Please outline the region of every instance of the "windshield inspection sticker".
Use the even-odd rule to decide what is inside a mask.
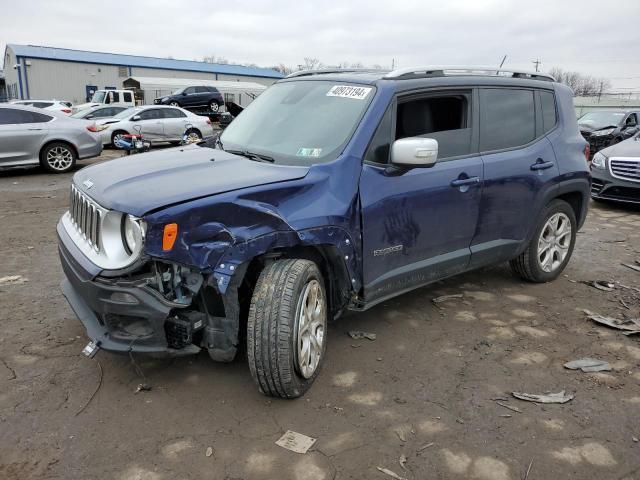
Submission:
[[[322,148],[299,148],[299,149],[296,154],[296,156],[307,157],[320,157],[322,150]]]
[[[348,85],[337,85],[332,87],[326,95],[327,96],[339,97],[356,99],[361,100],[365,99],[369,93],[372,89],[372,87],[346,86]]]

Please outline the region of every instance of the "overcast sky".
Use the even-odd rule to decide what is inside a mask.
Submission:
[[[405,0],[303,1],[255,0],[217,2],[202,0],[151,0],[95,2],[78,1],[25,0],[14,2],[0,14],[0,48],[9,43],[33,44],[98,51],[198,60],[207,54],[225,58],[231,61],[269,66],[280,63],[295,67],[306,57],[315,57],[327,65],[346,61],[390,66],[393,58],[400,67],[429,64],[497,65],[506,53],[506,67],[533,69],[532,60],[540,59],[542,71],[557,66],[611,79],[614,88],[640,90],[640,1],[606,2],[599,0],[538,0],[534,2],[510,0],[465,0],[411,1]]]

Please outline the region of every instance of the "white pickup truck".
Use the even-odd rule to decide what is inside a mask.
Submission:
[[[135,100],[134,93],[130,90],[108,90],[97,90],[93,95],[90,102],[76,105],[72,108],[74,113],[91,107],[104,105],[121,106],[135,106]]]

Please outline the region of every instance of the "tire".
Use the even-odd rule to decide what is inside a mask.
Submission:
[[[187,139],[186,144],[196,143],[202,140],[202,135],[199,130],[195,129],[190,129],[187,133]]]
[[[171,106],[176,107],[180,107],[180,104],[178,102],[174,101],[173,101],[168,104]]]
[[[117,137],[122,135],[126,135],[128,133],[125,131],[116,131],[112,134],[111,139],[111,146],[116,149],[121,150],[123,150],[121,148],[116,145],[115,141]]]
[[[66,173],[73,169],[77,160],[77,155],[74,149],[69,144],[62,142],[54,142],[45,146],[41,152],[40,157],[40,163],[43,168],[49,172],[54,173]]]
[[[220,106],[214,99],[213,101],[211,101],[209,105],[210,111],[214,113],[218,113]]]
[[[561,274],[571,257],[575,244],[577,229],[577,223],[574,211],[568,203],[562,200],[556,199],[549,203],[542,211],[532,239],[526,249],[517,257],[510,261],[510,265],[515,274],[529,282],[544,283],[554,280]]]
[[[326,350],[327,316],[327,298],[323,278],[315,262],[299,259],[283,259],[268,265],[263,269],[256,284],[249,309],[247,331],[247,355],[251,373],[261,392],[265,395],[284,398],[298,398],[307,391],[319,373]],[[314,315],[306,316],[300,314],[309,298],[314,305]],[[299,335],[299,329],[307,324],[303,318],[309,318],[312,324]],[[308,357],[303,351],[306,344]],[[314,301],[313,292],[317,293]]]

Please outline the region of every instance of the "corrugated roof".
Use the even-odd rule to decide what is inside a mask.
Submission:
[[[52,47],[29,45],[8,44],[7,48],[11,49],[16,56],[54,60],[125,66],[187,71],[191,71],[235,75],[239,75],[272,78],[280,78],[284,76],[275,70],[237,65],[216,64],[194,61],[169,59],[110,53],[85,51]]]

